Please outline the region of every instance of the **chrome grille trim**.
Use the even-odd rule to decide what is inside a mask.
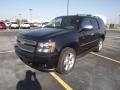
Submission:
[[[21,38],[18,38],[17,40],[17,44],[19,48],[25,51],[30,52],[34,52],[36,43],[36,41],[29,40]]]
[[[18,41],[22,41],[26,43],[27,44],[32,45],[36,45],[36,41],[25,39],[18,37],[20,38],[17,38]]]

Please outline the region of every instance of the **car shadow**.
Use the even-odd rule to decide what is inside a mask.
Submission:
[[[26,70],[26,75],[24,80],[21,80],[17,83],[16,90],[42,90],[42,88],[39,82],[36,77],[36,73],[31,71],[32,70],[28,70],[27,72]]]

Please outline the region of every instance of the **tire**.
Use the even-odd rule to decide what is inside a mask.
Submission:
[[[68,74],[74,67],[76,59],[76,53],[74,49],[67,47],[63,49],[60,55],[59,60],[57,67],[57,72],[63,74]]]
[[[99,40],[95,50],[93,51],[97,52],[101,51],[103,47],[103,39],[102,38],[100,39]]]

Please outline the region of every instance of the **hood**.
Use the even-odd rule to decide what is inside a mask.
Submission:
[[[50,39],[55,36],[65,33],[72,31],[70,30],[61,29],[51,28],[43,28],[39,29],[30,31],[20,32],[22,33],[18,34],[24,38],[32,40],[36,40],[34,41],[38,40],[37,41],[46,39]]]

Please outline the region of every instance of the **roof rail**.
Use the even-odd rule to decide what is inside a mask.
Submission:
[[[101,18],[98,16],[93,16],[93,17],[97,18]]]
[[[79,16],[93,16],[90,14],[76,14]]]
[[[90,14],[77,14],[77,16],[88,16],[98,18],[99,18],[101,17]]]

